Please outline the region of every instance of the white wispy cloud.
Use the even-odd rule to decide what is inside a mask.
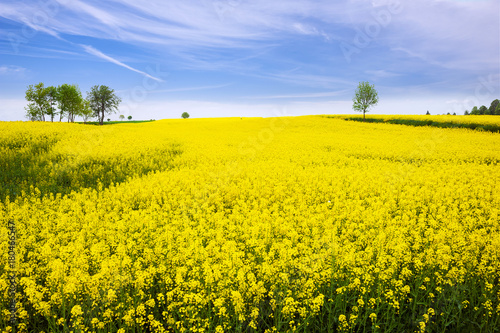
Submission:
[[[160,89],[148,91],[148,94],[155,94],[166,93],[179,92],[200,91],[205,90],[218,89],[226,87],[231,85],[233,83],[228,83],[224,84],[212,85],[199,86],[195,86],[178,88],[164,89]],[[121,94],[125,93],[129,93],[129,91],[124,90],[120,90],[116,92]]]
[[[366,70],[365,73],[375,78],[383,78],[396,77],[401,75],[397,73],[396,73],[383,69],[379,70]]]
[[[144,76],[152,79],[159,82],[163,82],[165,81],[161,79],[153,76],[147,73],[134,68],[128,65],[127,65],[120,61],[105,54],[91,46],[87,45],[84,45],[80,44],[81,47],[88,53],[97,57],[125,68],[132,71],[140,74]]]
[[[19,66],[9,65],[1,65],[0,68],[0,75],[13,74],[21,74],[25,72],[26,70],[27,69]]]
[[[120,27],[122,22],[119,21],[118,17],[107,11],[78,0],[71,0],[70,2],[64,1],[59,1],[59,3],[69,6],[72,10],[77,12],[84,13],[90,17],[95,19],[102,24],[113,27]]]
[[[224,84],[214,85],[198,86],[190,87],[176,88],[170,89],[154,90],[150,92],[152,93],[164,93],[177,92],[192,91],[207,90],[223,88],[231,85],[231,83],[228,83]]]
[[[323,92],[313,93],[295,94],[279,95],[257,96],[248,97],[246,98],[253,99],[287,99],[316,98],[328,97],[341,96],[347,93],[349,91],[347,90],[343,90],[339,91]]]
[[[57,11],[48,12],[40,3],[31,6],[17,1],[7,0],[0,16],[32,26],[38,30],[44,29],[51,34],[62,33],[149,44],[172,45],[189,45],[225,47],[249,47],[247,42],[277,39],[277,33],[284,32],[300,34],[326,35],[315,23],[298,22],[298,18],[313,14],[316,5],[304,0],[291,0],[286,3],[272,2],[257,0],[251,3],[240,1],[210,1],[206,0],[184,1],[168,1],[156,0],[144,1],[118,0],[106,2],[96,1],[57,1]],[[44,18],[38,25],[32,17],[36,16]]]
[[[282,73],[270,73],[262,74],[262,77],[287,83],[297,85],[306,85],[312,87],[319,87],[329,89],[340,87],[349,87],[355,85],[356,81],[336,76],[320,75],[316,74],[312,74],[300,72],[284,72]]]

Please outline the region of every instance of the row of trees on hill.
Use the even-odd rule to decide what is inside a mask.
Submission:
[[[470,112],[467,109],[464,114],[467,115],[500,115],[500,99],[496,99],[491,102],[491,103],[489,108],[483,105],[478,108],[477,106],[474,106]]]
[[[66,117],[68,122],[74,122],[76,116],[81,116],[86,123],[90,118],[96,118],[102,126],[106,114],[116,112],[121,101],[119,97],[115,95],[114,90],[104,85],[94,85],[84,99],[78,85],[70,84],[63,84],[57,87],[51,86],[44,87],[44,83],[41,82],[35,85],[29,85],[26,91],[26,99],[29,103],[25,108],[27,118],[32,121],[44,121],[49,120],[53,122],[55,120],[61,121]]]

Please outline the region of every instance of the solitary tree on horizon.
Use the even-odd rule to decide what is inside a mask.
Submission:
[[[355,92],[355,96],[353,98],[353,109],[359,112],[363,112],[363,120],[365,120],[365,113],[368,112],[370,107],[375,106],[378,102],[378,94],[374,87],[374,85],[370,85],[369,82],[360,82]]]
[[[190,115],[186,112],[183,112],[181,116],[181,117],[185,119],[189,118]]]

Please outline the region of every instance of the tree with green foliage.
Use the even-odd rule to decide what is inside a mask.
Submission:
[[[120,115],[119,118],[120,121],[122,121],[126,118],[125,117],[124,115]]]
[[[83,99],[82,97],[82,101],[80,114],[82,117],[85,124],[88,120],[88,119],[92,117],[94,113],[90,106],[90,102],[86,99]]]
[[[470,112],[466,111],[465,115],[500,115],[500,99],[496,99],[491,102],[491,103],[489,108],[484,105],[480,107],[474,106]]]
[[[25,96],[26,100],[30,103],[25,107],[26,112],[26,116],[29,120],[34,121],[45,121],[45,115],[50,114],[50,109],[51,107],[48,96],[49,90],[47,90],[42,82],[35,85],[29,85],[26,91]]]
[[[49,115],[52,123],[56,114],[56,107],[58,99],[58,92],[57,88],[53,86],[50,86],[44,89],[46,89],[46,95],[48,106],[47,115]]]
[[[353,109],[359,112],[363,112],[363,121],[365,118],[365,113],[368,112],[370,107],[375,106],[378,102],[378,94],[374,87],[374,85],[370,85],[369,82],[360,82],[353,98]]]
[[[464,115],[469,115],[469,111],[467,110],[465,110]]]
[[[88,94],[87,98],[90,102],[90,106],[94,112],[95,115],[98,119],[100,125],[103,125],[104,121],[105,114],[108,114],[116,112],[121,101],[121,100],[116,94],[115,96],[114,90],[104,85],[96,85],[91,88],[91,90]]]
[[[431,115],[429,111],[427,109],[426,115]]]
[[[492,101],[489,108],[489,114],[492,115],[497,115],[496,111],[497,107],[500,103],[500,100],[498,99],[496,99]]]
[[[130,121],[132,118],[132,116],[130,114],[127,119]]]
[[[479,111],[478,109],[480,115],[487,115],[488,113],[488,108],[486,106],[482,105],[479,109]]]
[[[183,112],[181,116],[182,118],[186,119],[190,117],[190,116],[187,112]]]
[[[81,92],[78,86],[73,84],[62,84],[57,88],[58,94],[58,100],[60,112],[60,121],[66,113],[69,122],[74,122],[75,116],[82,116],[82,106],[83,100]]]

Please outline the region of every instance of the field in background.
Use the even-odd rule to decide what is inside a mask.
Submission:
[[[317,116],[310,117],[186,119],[100,126],[60,123],[0,122],[0,229],[0,331],[11,331],[11,264],[16,266],[16,323],[18,331],[72,332],[286,332],[352,332],[497,331],[500,326],[500,171],[500,134],[455,128],[398,126],[384,123],[364,123]],[[485,127],[493,117],[452,117],[457,120],[480,119]],[[9,245],[15,237],[15,258],[8,255]]]
[[[122,121],[107,121],[103,122],[103,125],[110,125],[128,123],[138,123],[151,122],[155,120],[124,120]],[[90,125],[100,125],[100,123],[99,122],[91,121],[92,122],[87,122],[84,124]],[[83,122],[78,122],[79,124],[83,124],[85,123]]]
[[[363,120],[363,115],[329,115],[323,117],[357,121],[362,121],[372,123],[383,123],[416,126],[428,126],[442,128],[464,128],[481,131],[487,131],[496,133],[500,133],[500,117],[492,116],[482,116],[474,115],[470,116],[432,115],[374,115],[366,114],[366,119]]]

